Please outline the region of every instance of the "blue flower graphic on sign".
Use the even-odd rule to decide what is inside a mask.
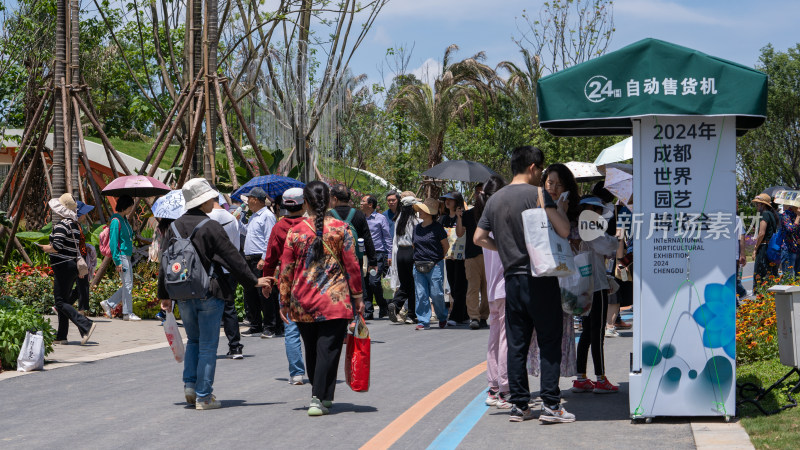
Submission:
[[[694,311],[693,318],[704,329],[703,338],[703,345],[708,348],[723,348],[726,354],[735,359],[735,302],[735,275],[729,278],[724,285],[715,283],[708,284],[705,289],[704,296],[704,303]]]

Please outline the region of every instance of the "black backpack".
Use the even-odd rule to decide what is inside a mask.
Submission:
[[[161,257],[161,271],[164,277],[165,288],[171,300],[205,299],[210,289],[210,284],[213,274],[213,263],[207,273],[196,250],[191,241],[196,232],[211,219],[207,218],[199,223],[185,239],[181,236],[173,222],[171,226],[174,235],[170,240]]]

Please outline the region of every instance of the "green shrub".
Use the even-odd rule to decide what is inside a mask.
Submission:
[[[23,264],[14,268],[12,273],[3,276],[3,283],[0,287],[0,295],[12,298],[32,307],[40,314],[51,314],[50,308],[54,306],[53,287],[52,268],[45,266],[31,266],[27,264]]]
[[[26,331],[42,331],[43,335],[46,355],[52,352],[52,345],[54,338],[54,331],[49,320],[44,318],[33,306],[26,305],[19,301],[3,295],[0,299],[0,363],[4,369],[16,370],[16,361],[25,338]]]

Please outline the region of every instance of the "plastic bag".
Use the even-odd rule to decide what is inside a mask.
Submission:
[[[571,276],[559,278],[559,283],[561,290],[562,308],[565,313],[581,316],[585,316],[589,314],[592,306],[594,291],[594,280],[593,273],[592,256],[591,252],[582,252],[574,256],[574,263],[577,270]]]
[[[369,332],[364,321],[363,316],[358,315],[350,325],[348,329],[346,345],[346,361],[345,370],[346,382],[351,389],[356,392],[367,392],[369,388],[370,370],[370,343]]]
[[[166,337],[176,361],[179,363],[183,362],[185,353],[185,349],[182,337],[176,320],[172,311],[166,312],[166,318],[163,326]]]
[[[549,276],[566,277],[575,273],[575,266],[573,254],[568,240],[558,235],[553,228],[547,216],[544,208],[534,208],[522,212],[525,240],[531,262],[532,275],[536,277],[544,277]]]
[[[17,372],[28,372],[38,370],[42,370],[44,365],[44,357],[45,351],[42,331],[38,331],[34,334],[26,330],[26,335],[17,360]]]

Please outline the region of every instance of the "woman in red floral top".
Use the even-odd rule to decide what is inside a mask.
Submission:
[[[280,291],[281,313],[297,323],[305,347],[307,372],[312,385],[312,399],[308,412],[310,416],[327,414],[333,400],[339,361],[348,323],[356,313],[363,314],[361,271],[356,258],[352,233],[344,222],[325,216],[331,192],[326,184],[316,181],[308,184],[304,190],[304,204],[309,218],[294,226],[287,234],[284,250],[281,256]]]

